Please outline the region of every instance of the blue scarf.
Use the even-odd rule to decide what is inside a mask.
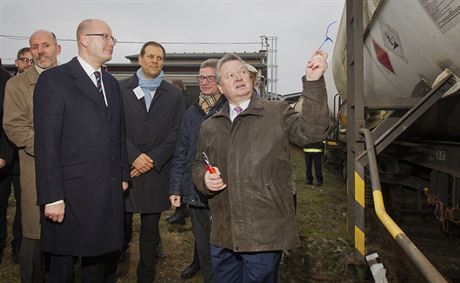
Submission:
[[[136,73],[137,76],[139,80],[139,85],[142,89],[145,94],[150,96],[150,93],[158,88],[162,81],[163,81],[164,75],[163,71],[161,71],[159,75],[156,78],[152,79],[146,79],[143,72],[142,72],[141,68],[139,68]]]

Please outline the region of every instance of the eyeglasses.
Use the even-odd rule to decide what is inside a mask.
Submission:
[[[107,42],[109,42],[111,39],[114,45],[117,43],[117,39],[114,37],[106,33],[93,33],[91,34],[84,34],[87,36],[98,36],[102,37],[103,40]]]
[[[209,82],[213,82],[217,79],[216,78],[215,76],[197,76],[197,80],[200,82],[204,82],[202,81],[207,80]]]
[[[24,63],[29,64],[29,63],[32,64],[35,62],[33,61],[35,60],[24,57],[19,58],[17,59],[21,61]]]

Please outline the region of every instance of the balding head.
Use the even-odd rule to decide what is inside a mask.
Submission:
[[[102,23],[106,25],[107,25],[104,21],[97,19],[84,19],[78,26],[76,32],[76,38],[78,42],[80,38],[80,36],[85,34],[89,32],[87,31],[90,31],[91,27],[97,23]]]
[[[98,19],[85,19],[78,25],[76,33],[78,45],[78,50],[79,56],[96,69],[97,69],[112,58],[113,48],[116,42],[115,38],[113,37],[111,27],[105,22]]]
[[[42,69],[46,69],[57,65],[57,57],[61,51],[61,46],[57,44],[57,40],[55,34],[49,31],[45,30],[37,30],[29,37],[30,48],[35,64]]]
[[[57,45],[57,40],[56,35],[52,32],[45,30],[36,30],[29,38],[29,43],[32,47],[32,41],[38,37],[46,38],[44,37],[46,37],[52,41]]]

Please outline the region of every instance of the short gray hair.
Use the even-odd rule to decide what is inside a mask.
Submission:
[[[230,61],[239,61],[246,66],[246,62],[239,57],[238,55],[234,54],[228,54],[223,57],[217,62],[216,73],[216,79],[218,84],[220,84],[221,74],[220,70],[223,64]]]
[[[216,69],[217,67],[218,59],[211,58],[209,59],[208,59],[202,62],[200,66],[200,69],[210,67]]]

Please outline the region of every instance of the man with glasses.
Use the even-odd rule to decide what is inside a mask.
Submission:
[[[153,282],[155,277],[155,266],[158,257],[163,257],[160,247],[160,241],[159,220],[162,212],[170,208],[168,194],[171,162],[184,110],[184,104],[183,97],[179,89],[165,80],[163,70],[165,55],[165,51],[162,45],[153,41],[149,41],[142,46],[138,59],[140,67],[134,75],[120,83],[123,98],[126,122],[126,133],[129,163],[131,167],[132,186],[126,194],[125,208],[127,213],[127,231],[130,232],[132,227],[132,213],[140,213],[141,223],[139,239],[140,258],[137,269],[138,282]]]
[[[181,274],[181,278],[191,278],[201,269],[204,282],[207,283],[213,282],[213,273],[209,245],[209,240],[211,225],[210,215],[207,197],[196,189],[192,181],[192,163],[196,154],[196,146],[201,125],[204,121],[219,111],[223,106],[226,100],[217,87],[216,76],[216,71],[217,59],[208,59],[201,64],[198,77],[197,78],[201,92],[198,101],[187,109],[184,116],[172,164],[170,188],[170,201],[172,206],[178,207],[183,203],[188,205],[191,216],[193,233],[195,238],[194,253],[192,263],[183,270]]]
[[[220,91],[224,94],[228,101],[220,111],[205,121],[201,127],[195,160],[193,164],[193,180],[198,189],[209,197],[209,204],[212,217],[210,248],[214,273],[214,281],[219,283],[236,282],[251,282],[270,283],[277,282],[279,261],[283,250],[298,247],[300,243],[296,226],[294,203],[292,195],[295,190],[289,158],[289,143],[300,145],[322,140],[327,133],[328,125],[327,96],[323,76],[327,66],[327,54],[322,51],[316,51],[307,63],[305,75],[302,79],[304,100],[301,114],[296,112],[286,102],[276,101],[268,101],[255,95],[252,80],[245,62],[235,54],[229,54],[220,59],[217,65],[217,81]],[[207,158],[203,158],[203,152],[207,154]]]
[[[116,270],[119,254],[123,244],[123,223],[124,219],[123,192],[128,187],[129,171],[126,156],[125,136],[121,96],[118,81],[102,68],[103,64],[111,59],[115,41],[111,29],[103,20],[89,19],[81,22],[77,29],[78,56],[67,63],[43,73],[40,77],[35,88],[34,97],[35,152],[37,172],[37,203],[43,207],[42,222],[42,249],[51,255],[47,282],[73,282],[74,274],[73,264],[75,255],[80,257],[82,282],[116,282]]]
[[[44,277],[40,237],[40,210],[37,204],[35,176],[34,128],[33,121],[33,94],[38,78],[43,71],[57,65],[57,57],[62,49],[58,44],[54,33],[39,29],[30,36],[29,41],[32,55],[35,65],[9,80],[7,84],[5,93],[3,127],[8,137],[19,149],[21,194],[22,230],[23,236],[20,253],[20,274],[22,282],[43,282]]]
[[[34,62],[33,59],[32,55],[30,51],[30,47],[22,47],[17,53],[17,57],[15,61],[15,64],[17,68],[15,75],[20,74],[31,66],[32,66]]]

